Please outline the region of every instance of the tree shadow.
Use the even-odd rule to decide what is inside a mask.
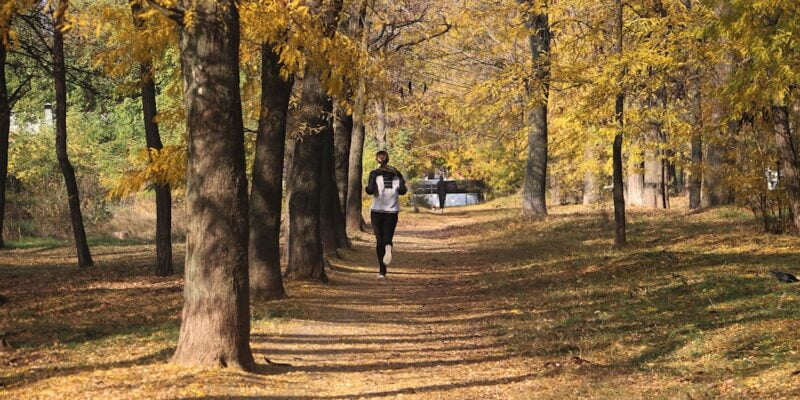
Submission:
[[[433,394],[439,392],[447,392],[462,389],[503,385],[524,382],[531,379],[537,378],[540,374],[534,373],[521,375],[504,377],[493,379],[483,379],[452,383],[431,385],[415,386],[401,389],[385,391],[378,391],[343,395],[321,396],[211,396],[183,398],[187,400],[220,400],[224,399],[243,400],[253,400],[257,399],[266,400],[273,400],[284,399],[288,400],[303,399],[311,400],[320,399],[353,399],[390,397],[417,394]]]
[[[112,369],[138,366],[160,362],[166,362],[175,351],[175,347],[168,347],[154,353],[129,360],[111,362],[107,363],[92,364],[80,365],[68,367],[53,366],[26,371],[25,373],[6,377],[0,377],[0,387],[8,389],[18,386],[26,385],[30,385],[42,380],[72,375],[90,371],[110,370]]]

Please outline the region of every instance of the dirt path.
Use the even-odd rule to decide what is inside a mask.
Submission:
[[[482,211],[456,212],[443,216],[428,214],[404,214],[395,242],[395,263],[390,266],[388,280],[378,280],[371,234],[361,234],[354,238],[354,250],[342,251],[342,258],[332,262],[329,285],[289,282],[290,300],[254,305],[252,345],[259,365],[259,372],[208,371],[178,367],[167,362],[174,349],[182,299],[181,277],[157,278],[148,275],[152,246],[110,246],[94,248],[98,266],[85,271],[73,270],[71,248],[17,250],[0,254],[5,276],[0,289],[11,296],[12,306],[2,309],[3,324],[16,330],[11,339],[22,345],[16,352],[0,354],[0,398],[13,398],[270,399],[446,398],[458,399],[531,398],[538,369],[509,354],[492,322],[510,315],[502,297],[482,294],[478,274],[487,272],[495,258],[479,248],[485,228],[505,229],[508,211],[488,209]]]
[[[500,304],[491,304],[482,300],[470,276],[480,271],[478,264],[468,262],[472,256],[468,243],[458,243],[449,231],[468,222],[465,215],[426,219],[416,216],[400,226],[395,242],[396,261],[390,268],[389,280],[378,280],[366,234],[356,241],[357,251],[343,252],[344,260],[335,264],[331,274],[332,282],[326,289],[311,285],[301,289],[296,303],[301,304],[305,315],[300,319],[290,321],[279,335],[254,335],[254,351],[259,355],[265,355],[273,361],[293,365],[280,377],[281,385],[273,387],[270,394],[276,398],[452,398],[464,399],[505,398],[529,398],[535,374],[524,362],[509,355],[491,329],[490,321],[505,312]]]

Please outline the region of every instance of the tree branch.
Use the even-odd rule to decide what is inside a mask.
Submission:
[[[167,17],[173,20],[179,24],[182,24],[185,13],[183,11],[176,8],[167,7],[161,4],[156,0],[145,0],[149,5],[157,10]]]
[[[439,32],[432,35],[427,35],[419,39],[399,44],[400,45],[395,46],[394,51],[397,52],[406,47],[412,47],[420,44],[426,41],[431,40],[444,35],[449,32],[452,28],[452,24],[447,21],[445,17],[441,17],[443,18],[443,24],[444,28]]]

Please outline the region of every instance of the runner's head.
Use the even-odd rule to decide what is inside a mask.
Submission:
[[[376,153],[376,160],[381,166],[385,166],[388,164],[389,160],[389,155],[386,151],[382,150]]]

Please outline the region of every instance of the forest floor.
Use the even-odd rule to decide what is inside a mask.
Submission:
[[[96,266],[81,272],[75,266],[71,247],[31,247],[0,252],[0,292],[10,300],[0,307],[0,329],[17,350],[0,353],[0,398],[286,399],[437,398],[451,399],[640,398],[655,399],[800,398],[800,284],[781,284],[768,274],[772,269],[800,272],[800,238],[762,234],[748,213],[731,207],[699,212],[630,210],[629,216],[630,247],[612,250],[612,217],[608,209],[576,206],[552,207],[550,218],[520,222],[519,209],[507,200],[437,214],[404,212],[396,240],[396,256],[387,280],[377,280],[369,234],[354,237],[354,250],[341,251],[341,259],[333,259],[329,285],[288,282],[289,300],[253,304],[252,348],[260,365],[258,372],[210,371],[168,365],[177,338],[182,296],[182,278],[154,278],[146,275],[155,250],[148,244],[94,246]],[[182,246],[176,247],[176,262],[182,266]]]

